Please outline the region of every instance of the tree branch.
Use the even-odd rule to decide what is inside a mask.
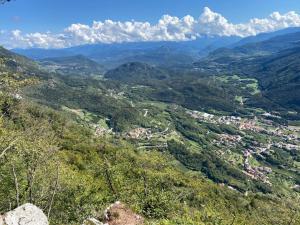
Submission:
[[[0,159],[5,155],[7,151],[11,149],[15,143],[15,141],[16,143],[18,139],[16,139],[10,143],[7,148],[4,149],[0,155]]]
[[[16,193],[16,197],[17,205],[19,208],[20,203],[19,198],[19,186],[17,177],[15,169],[15,167],[16,166],[12,165],[12,170],[14,178],[15,187]]]
[[[52,206],[54,201],[54,197],[55,197],[58,185],[59,175],[59,166],[57,165],[56,177],[54,189],[52,194],[49,206],[48,212],[47,216],[49,220],[50,216],[50,215],[52,208]]]

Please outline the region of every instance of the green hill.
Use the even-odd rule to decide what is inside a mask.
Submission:
[[[104,68],[96,62],[85,57],[81,55],[76,55],[78,56],[61,57],[55,58],[48,58],[44,59],[39,62],[42,67],[52,72],[56,72],[65,75],[72,75],[91,76],[98,76],[103,74],[104,70]]]
[[[123,82],[138,83],[140,84],[148,80],[154,79],[163,80],[167,78],[169,76],[167,72],[157,67],[148,65],[149,64],[137,62],[133,62],[131,63],[127,63],[120,66],[112,70],[108,71],[105,75],[106,78],[108,78],[121,81]]]

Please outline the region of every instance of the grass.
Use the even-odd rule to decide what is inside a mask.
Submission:
[[[202,151],[202,149],[199,144],[193,141],[190,141],[189,139],[188,144],[188,149],[192,151],[190,152],[198,153]]]
[[[260,92],[258,85],[258,83],[256,79],[255,82],[250,84],[247,84],[246,87],[253,90],[251,92],[252,96],[253,95],[261,93]]]
[[[237,164],[243,164],[243,156],[240,154],[233,152],[232,151],[230,155],[227,155],[228,159],[227,157],[227,161],[231,161],[231,160],[235,162]]]
[[[109,128],[106,122],[106,119],[101,119],[98,121],[98,125],[101,125],[99,126],[106,129],[110,129]]]
[[[90,112],[86,111],[82,109],[72,109],[65,106],[62,106],[62,110],[73,113],[74,114],[81,120],[86,122],[91,123],[97,121],[98,116]]]
[[[228,83],[232,83],[245,90],[250,90],[250,94],[253,95],[260,93],[258,82],[259,81],[253,78],[242,78],[237,75],[232,75],[234,76],[221,76],[217,78],[218,81],[228,84]]]
[[[65,106],[62,106],[62,110],[69,112],[70,112],[77,115],[78,117],[83,118],[84,118],[84,113],[82,109],[72,109]]]

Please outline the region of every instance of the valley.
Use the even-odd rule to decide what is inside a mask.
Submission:
[[[184,144],[186,153],[201,154],[206,151],[211,151],[225,163],[229,165],[234,170],[242,172],[245,176],[240,177],[230,176],[229,180],[217,176],[209,177],[217,182],[223,181],[229,186],[235,188],[244,193],[252,189],[251,185],[239,184],[249,177],[254,181],[258,181],[266,185],[266,186],[258,191],[270,191],[275,188],[281,193],[294,193],[299,173],[299,163],[296,162],[299,160],[300,144],[299,131],[300,127],[290,126],[281,122],[282,118],[278,115],[274,115],[261,109],[249,109],[249,115],[235,116],[222,112],[215,111],[214,114],[210,113],[192,110],[170,103],[147,101],[139,102],[131,99],[132,109],[137,112],[137,117],[141,121],[133,121],[137,124],[132,124],[124,126],[124,130],[116,131],[110,125],[110,119],[95,114],[83,113],[79,110],[67,110],[78,117],[81,124],[94,130],[96,136],[124,139],[133,144],[138,150],[153,150],[158,149],[162,151],[168,151],[168,143],[175,140],[177,143]],[[177,158],[178,161],[189,168],[191,165],[194,170],[203,171],[206,166],[194,167],[183,159]],[[129,94],[125,90],[122,92],[123,100],[129,101]],[[99,118],[98,122],[94,123],[95,119]]]
[[[179,44],[186,51],[175,51],[177,43],[151,43],[146,50],[139,49],[146,44],[118,44],[118,50],[112,51],[116,46],[103,45],[97,46],[83,46],[71,49],[48,51],[49,56],[55,53],[55,57],[40,58],[36,61],[0,48],[1,89],[0,145],[2,152],[0,156],[0,200],[0,212],[7,211],[7,206],[29,201],[48,211],[52,224],[81,224],[83,220],[92,216],[100,218],[98,213],[114,202],[121,201],[129,205],[134,211],[145,217],[146,224],[237,224],[298,224],[300,220],[299,208],[300,194],[300,123],[298,48],[290,49],[300,34],[283,32],[283,36],[262,37],[262,42],[247,39],[236,44],[239,46],[228,46],[212,52],[206,57],[193,57],[190,49],[196,42]],[[100,56],[113,57],[121,51],[122,55],[109,62],[95,59],[98,47]],[[36,48],[31,54],[39,54]],[[63,57],[56,52],[65,52]],[[90,54],[80,55],[88,50]]]

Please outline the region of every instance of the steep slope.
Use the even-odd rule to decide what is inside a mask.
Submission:
[[[23,56],[20,55],[12,52],[0,46],[0,58],[2,62],[1,64],[3,68],[4,69],[13,72],[20,72],[26,74],[33,74],[38,71],[38,64],[32,60]]]
[[[294,48],[292,49],[284,50],[273,56],[267,57],[260,59],[253,63],[253,69],[250,75],[258,78],[263,89],[263,94],[268,98],[279,104],[284,107],[293,108],[300,112],[300,48]]]

